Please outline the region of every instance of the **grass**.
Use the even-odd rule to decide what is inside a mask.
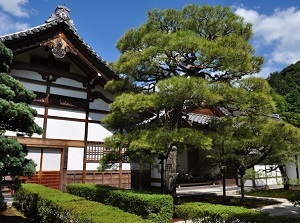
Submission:
[[[253,190],[245,193],[246,195],[253,196],[266,197],[279,198],[283,198],[287,199],[288,197],[292,195],[299,194],[300,192],[300,187],[296,187],[296,186],[294,187],[290,187],[290,189],[288,190],[284,190],[283,188],[279,189],[271,189],[257,190]]]

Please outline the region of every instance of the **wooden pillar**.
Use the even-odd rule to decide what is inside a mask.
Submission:
[[[82,183],[85,183],[86,181],[86,167],[87,153],[87,149],[88,143],[87,145],[88,137],[88,130],[89,112],[89,108],[90,96],[91,88],[90,90],[90,86],[88,83],[87,88],[87,94],[85,110],[86,110],[85,122],[85,126],[84,143],[84,147],[83,164],[83,168]]]
[[[122,158],[121,158],[119,162],[119,188],[122,188]],[[123,148],[121,147],[119,150],[119,152],[121,156],[122,157],[122,152]]]
[[[41,184],[42,175],[43,163],[43,158],[44,148],[41,148],[40,163],[40,165],[38,177],[39,184]]]
[[[45,81],[46,79],[46,96],[44,100],[44,106],[45,104],[44,110],[44,114],[43,129],[43,133],[42,138],[45,139],[46,139],[47,126],[48,114],[49,106],[49,102],[50,90],[52,81],[54,81],[56,80],[52,78],[50,74],[43,74],[42,77]],[[48,56],[47,66],[48,66],[50,70],[53,65],[53,61],[54,61],[52,52],[51,54],[50,52]]]
[[[62,150],[62,154],[61,156],[62,158],[61,163],[60,174],[61,172],[60,177],[60,189],[61,191],[66,192],[67,178],[67,171],[68,155],[68,147],[64,147]]]

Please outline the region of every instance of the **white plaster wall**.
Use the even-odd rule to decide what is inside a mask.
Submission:
[[[44,119],[43,118],[35,117],[35,123],[41,127],[42,129],[43,127]],[[41,135],[34,133],[31,137],[37,138],[41,138],[42,137],[42,133]]]
[[[255,181],[256,186],[260,187],[263,186],[269,186],[282,184],[282,180],[280,171],[276,169],[276,165],[256,165],[254,168],[255,171],[259,174]],[[254,186],[252,180],[246,180],[245,182],[245,186],[250,186],[250,187]]]
[[[36,110],[38,114],[43,115],[44,115],[45,108],[41,106],[31,105],[30,106],[30,107]]]
[[[28,153],[27,157],[28,159],[32,159],[35,163],[36,165],[37,163],[36,170],[37,171],[39,171],[40,167],[41,152],[41,148],[28,148]]]
[[[91,109],[95,109],[109,111],[109,107],[108,103],[105,102],[101,99],[95,99],[94,101],[90,103],[90,107]]]
[[[93,91],[98,91],[102,93],[109,99],[112,101],[113,99],[113,95],[102,87],[103,86],[97,85],[94,89]]]
[[[107,114],[101,114],[93,112],[90,112],[89,115],[89,120],[101,121],[106,115]]]
[[[297,177],[296,171],[296,167],[294,163],[293,162],[289,162],[288,164],[287,162],[286,168],[287,174],[290,180],[291,179],[296,179]],[[299,163],[298,164],[299,166]]]
[[[33,91],[42,92],[46,92],[46,86],[44,85],[38,85],[33,83],[23,82],[22,83],[26,88],[31,90]]]
[[[59,139],[74,140],[84,140],[84,134],[85,124],[84,122],[68,121],[59,120],[53,119],[48,119],[47,128],[47,132],[46,134],[47,138]]]
[[[36,72],[32,71],[24,70],[16,70],[12,69],[10,73],[11,75],[15,77],[20,77],[34,80],[45,81],[42,78],[42,76]]]
[[[85,89],[82,84],[83,83],[74,80],[62,77],[58,78],[55,82],[55,84],[57,84],[69,86],[79,88]]]
[[[84,148],[74,147],[69,147],[68,152],[68,158],[67,169],[70,170],[83,170],[83,162]]]
[[[86,166],[87,170],[97,170],[97,168],[99,165],[99,163],[87,163]],[[130,163],[122,163],[122,170],[131,170]],[[112,168],[105,169],[108,170],[119,170],[119,163],[115,163]]]
[[[42,170],[45,171],[58,171],[60,170],[61,160],[61,150],[59,149],[44,148],[43,153],[43,159]]]
[[[88,141],[104,141],[105,138],[110,136],[113,134],[101,125],[96,123],[89,123],[88,126]]]
[[[44,122],[43,118],[37,118],[36,116],[35,121],[36,125],[37,123],[42,129],[43,125],[43,120]],[[16,136],[17,134],[16,132],[10,131],[6,131],[5,134],[7,136]],[[40,138],[43,136],[38,134],[34,133],[36,134],[34,134],[30,137],[36,138]]]
[[[49,108],[48,113],[49,116],[63,117],[70,118],[74,118],[81,119],[85,120],[85,117],[86,115],[84,111],[81,111],[69,110],[58,108]]]
[[[161,174],[160,169],[161,165],[159,163],[159,169],[155,168],[152,168],[151,171],[151,178],[157,179],[161,179]],[[158,187],[160,187],[161,186],[160,182],[151,182],[151,186]],[[159,161],[157,158],[156,160],[157,164]]]
[[[87,98],[87,94],[86,92],[71,90],[72,89],[67,89],[63,88],[63,86],[61,87],[51,86],[50,91],[51,94],[53,94],[65,96],[77,98],[85,99]]]

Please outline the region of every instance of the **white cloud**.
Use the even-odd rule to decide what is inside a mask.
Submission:
[[[4,11],[14,16],[21,17],[29,17],[29,13],[28,12],[24,6],[28,3],[28,0],[0,0],[0,6],[2,9]]]
[[[0,12],[0,25],[1,23],[0,30],[0,36],[3,35],[27,29],[30,27],[28,23],[14,22],[7,14]]]
[[[253,44],[257,51],[264,52],[265,62],[265,68],[263,68],[264,73],[268,70],[273,70],[274,67],[284,67],[300,60],[300,31],[299,27],[300,15],[300,10],[294,7],[292,7],[285,9],[275,9],[271,15],[259,14],[258,11],[248,9],[240,7],[235,9],[235,13],[243,17],[245,21],[253,24],[254,37],[253,38]]]

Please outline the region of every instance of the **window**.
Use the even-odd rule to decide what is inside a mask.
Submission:
[[[89,141],[91,142],[87,142],[87,156],[86,158],[87,162],[99,162],[107,152],[106,151],[104,147],[104,146],[103,142],[93,142]]]
[[[103,142],[94,142],[91,141],[87,142],[87,154],[86,161],[89,162],[99,162],[104,156],[110,152],[110,150],[105,148]],[[125,155],[126,151],[126,148],[123,148],[122,151],[123,156],[122,160],[126,162],[128,161],[128,157]]]

